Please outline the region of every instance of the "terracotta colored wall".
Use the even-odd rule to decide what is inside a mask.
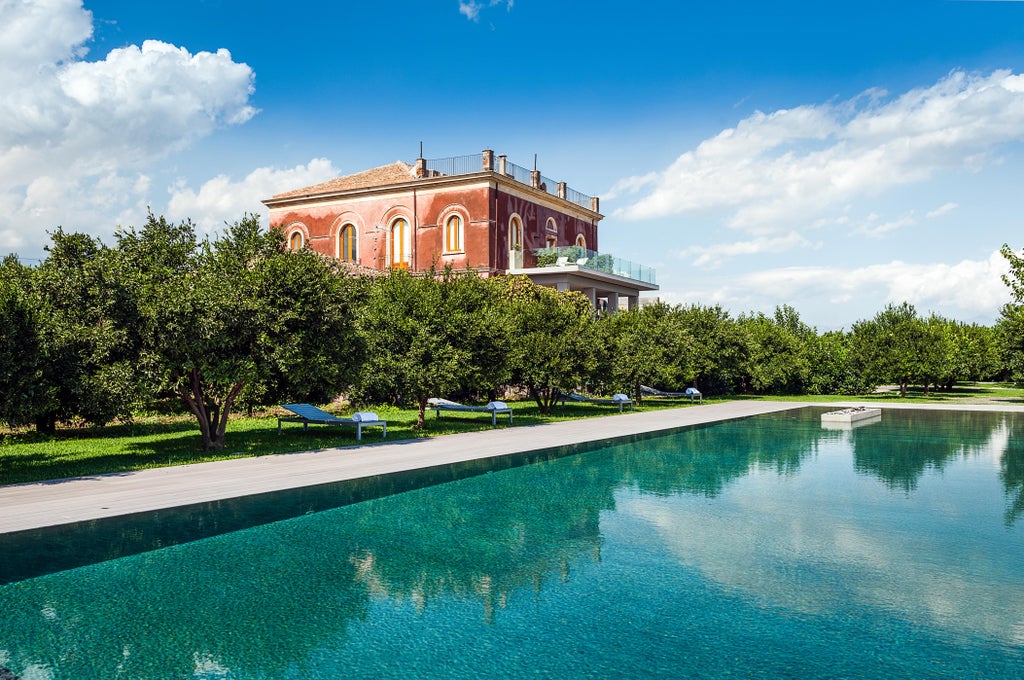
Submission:
[[[497,191],[497,211],[498,229],[497,240],[500,268],[508,269],[508,225],[513,214],[517,214],[522,218],[524,230],[524,241],[525,265],[531,266],[533,259],[531,255],[532,251],[546,247],[546,239],[549,233],[546,228],[548,219],[553,218],[557,226],[556,239],[556,246],[565,246],[574,245],[578,234],[584,235],[588,249],[596,251],[598,247],[597,240],[597,226],[591,224],[589,220],[583,220],[515,195],[502,191]]]
[[[557,245],[574,245],[577,233],[583,233],[589,249],[597,250],[597,228],[586,220],[582,220],[484,184],[471,187],[430,189],[406,192],[346,200],[329,204],[314,204],[270,211],[271,224],[290,233],[293,224],[299,224],[310,247],[317,252],[333,257],[337,256],[337,234],[343,223],[350,222],[356,225],[358,236],[357,258],[360,264],[377,269],[388,268],[388,241],[390,224],[399,214],[418,226],[413,233],[413,270],[426,272],[431,266],[442,267],[507,270],[508,266],[508,226],[510,217],[515,213],[522,217],[524,225],[525,253],[545,247],[546,223],[550,216],[558,224]],[[442,222],[457,205],[464,218],[463,253],[444,255],[444,227]],[[533,261],[527,254],[527,265]]]

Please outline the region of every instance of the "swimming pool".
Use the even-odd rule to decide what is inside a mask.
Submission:
[[[337,508],[319,496],[296,503],[279,494],[255,506],[220,505],[190,519],[208,534],[274,517],[276,505],[299,516],[17,581],[0,587],[0,665],[27,678],[622,677],[961,677],[965,675],[1019,677],[1024,659],[1024,448],[1021,415],[966,412],[885,411],[882,422],[846,430],[822,429],[817,409],[808,408],[629,440],[574,455],[547,453],[497,465],[491,473],[483,463],[408,479],[357,483]],[[128,525],[120,534],[145,534],[140,525]],[[155,536],[157,544],[185,539]]]

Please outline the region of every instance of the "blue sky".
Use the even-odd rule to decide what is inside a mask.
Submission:
[[[657,268],[662,298],[673,303],[721,304],[734,315],[789,304],[821,331],[846,326],[901,300],[956,319],[992,324],[1007,296],[1000,245],[1023,246],[1021,183],[1024,143],[1024,2],[718,2],[579,3],[530,0],[397,0],[384,4],[203,0],[162,3],[62,0],[0,0],[0,254],[16,252],[28,263],[38,259],[53,227],[89,232],[110,243],[117,224],[141,224],[148,209],[213,231],[247,211],[264,213],[261,197],[398,160],[414,160],[422,140],[427,158],[472,154],[489,147],[528,167],[536,154],[543,175],[602,198],[601,250]]]

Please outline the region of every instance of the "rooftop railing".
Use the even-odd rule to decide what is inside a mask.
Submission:
[[[519,182],[527,185],[531,185],[531,174],[528,169],[506,160],[505,167],[506,174]]]
[[[468,156],[461,156],[426,160],[426,168],[429,173],[438,173],[442,175],[460,175],[481,172],[483,168],[480,155],[470,155]]]
[[[479,154],[425,160],[425,167],[428,177],[441,176],[453,176],[478,173],[484,171],[483,157]],[[516,181],[532,187],[531,171],[524,167],[514,164],[506,159],[504,163],[504,174]],[[573,189],[566,187],[564,199],[587,209],[594,209],[591,197]],[[547,193],[553,196],[560,197],[558,189],[559,183],[546,177],[540,176],[541,188]],[[493,171],[500,172],[500,162],[498,156],[493,156]]]
[[[536,258],[536,266],[541,268],[571,265],[577,265],[585,269],[607,273],[654,285],[656,285],[656,273],[654,268],[637,264],[609,254],[586,249],[580,246],[564,246],[536,250],[533,254]]]

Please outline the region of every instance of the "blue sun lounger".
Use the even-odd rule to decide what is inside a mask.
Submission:
[[[648,396],[661,397],[683,398],[688,397],[692,404],[696,398],[702,404],[702,394],[697,388],[691,387],[687,388],[684,392],[668,392],[641,385],[641,393]]]
[[[513,411],[505,402],[499,401],[494,401],[490,402],[485,406],[471,406],[448,400],[439,398],[429,398],[427,401],[429,408],[434,409],[436,413],[436,417],[440,417],[440,411],[471,412],[489,413],[492,418],[492,425],[496,425],[496,416],[499,414],[507,414],[509,417],[509,423],[512,424],[513,420]]]
[[[335,416],[309,404],[282,404],[281,407],[295,414],[295,416],[283,416],[278,418],[278,433],[281,434],[281,422],[302,422],[305,432],[310,424],[345,426],[355,426],[357,431],[357,440],[361,441],[362,428],[369,426],[381,426],[383,430],[383,437],[387,437],[386,421],[379,419],[376,413],[368,412],[357,412],[350,418],[339,418]]]

